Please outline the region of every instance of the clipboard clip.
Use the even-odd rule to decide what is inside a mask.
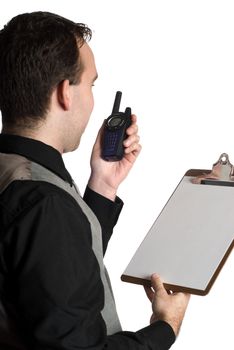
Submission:
[[[233,182],[233,186],[234,184],[234,166],[230,163],[228,154],[226,153],[222,153],[219,158],[217,162],[213,164],[212,172],[208,173],[204,173],[192,179],[193,184],[198,184],[205,183],[208,179],[210,184],[212,184],[212,181],[216,183],[221,182]]]

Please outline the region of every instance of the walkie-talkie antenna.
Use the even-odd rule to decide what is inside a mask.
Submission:
[[[120,105],[122,94],[122,92],[118,91],[117,90],[114,103],[113,107],[112,114],[119,112]]]

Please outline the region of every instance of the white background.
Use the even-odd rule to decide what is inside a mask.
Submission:
[[[121,282],[120,277],[133,254],[186,170],[193,168],[209,169],[222,152],[227,152],[234,163],[233,120],[234,116],[234,2],[225,0],[167,1],[146,0],[142,1],[112,0],[68,1],[63,2],[33,1],[22,0],[18,2],[8,1],[1,5],[0,24],[1,28],[11,17],[20,13],[41,10],[54,12],[78,22],[85,22],[93,29],[93,38],[90,44],[95,54],[99,77],[94,87],[95,107],[92,117],[82,140],[79,150],[64,157],[67,166],[83,193],[89,174],[89,157],[96,134],[103,120],[110,114],[116,90],[123,90],[122,107],[131,106],[134,113],[138,116],[141,140],[143,150],[134,168],[119,190],[119,196],[124,200],[125,205],[106,254],[106,264],[110,273],[115,293],[117,306],[124,330],[136,330],[147,325],[151,314],[151,308],[142,287]],[[179,337],[172,348],[181,350],[214,349],[233,349],[233,315],[234,311],[233,292],[234,284],[233,280],[234,254],[232,253],[208,297],[192,297]]]

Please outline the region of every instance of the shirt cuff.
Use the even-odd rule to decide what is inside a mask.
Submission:
[[[87,204],[92,210],[97,217],[102,227],[113,229],[113,228],[117,222],[121,211],[123,206],[123,202],[117,195],[115,201],[112,201],[109,199],[92,190],[87,186],[83,197],[84,200]]]
[[[145,338],[146,344],[149,344],[149,347],[153,349],[155,345],[155,344],[159,345],[159,349],[162,350],[168,350],[172,345],[175,342],[176,338],[175,334],[172,328],[167,322],[163,321],[158,321],[138,331],[137,333],[143,335]]]

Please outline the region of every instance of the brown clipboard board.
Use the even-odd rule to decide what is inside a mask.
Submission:
[[[211,176],[218,162],[213,165],[213,170],[190,169],[185,174],[159,215],[128,265],[121,277],[121,281],[150,286],[151,273],[158,273],[163,279],[165,288],[174,292],[184,292],[199,295],[207,295],[224,265],[234,246],[234,192],[233,167],[230,171],[230,178],[217,178],[219,174],[227,176],[226,165],[231,163],[224,162],[221,173]],[[194,179],[204,179],[214,181],[214,187],[210,184],[194,183]],[[173,232],[173,224],[177,226]],[[193,216],[192,210],[196,211]],[[183,235],[180,230],[184,230]],[[201,199],[202,203],[198,204]]]

